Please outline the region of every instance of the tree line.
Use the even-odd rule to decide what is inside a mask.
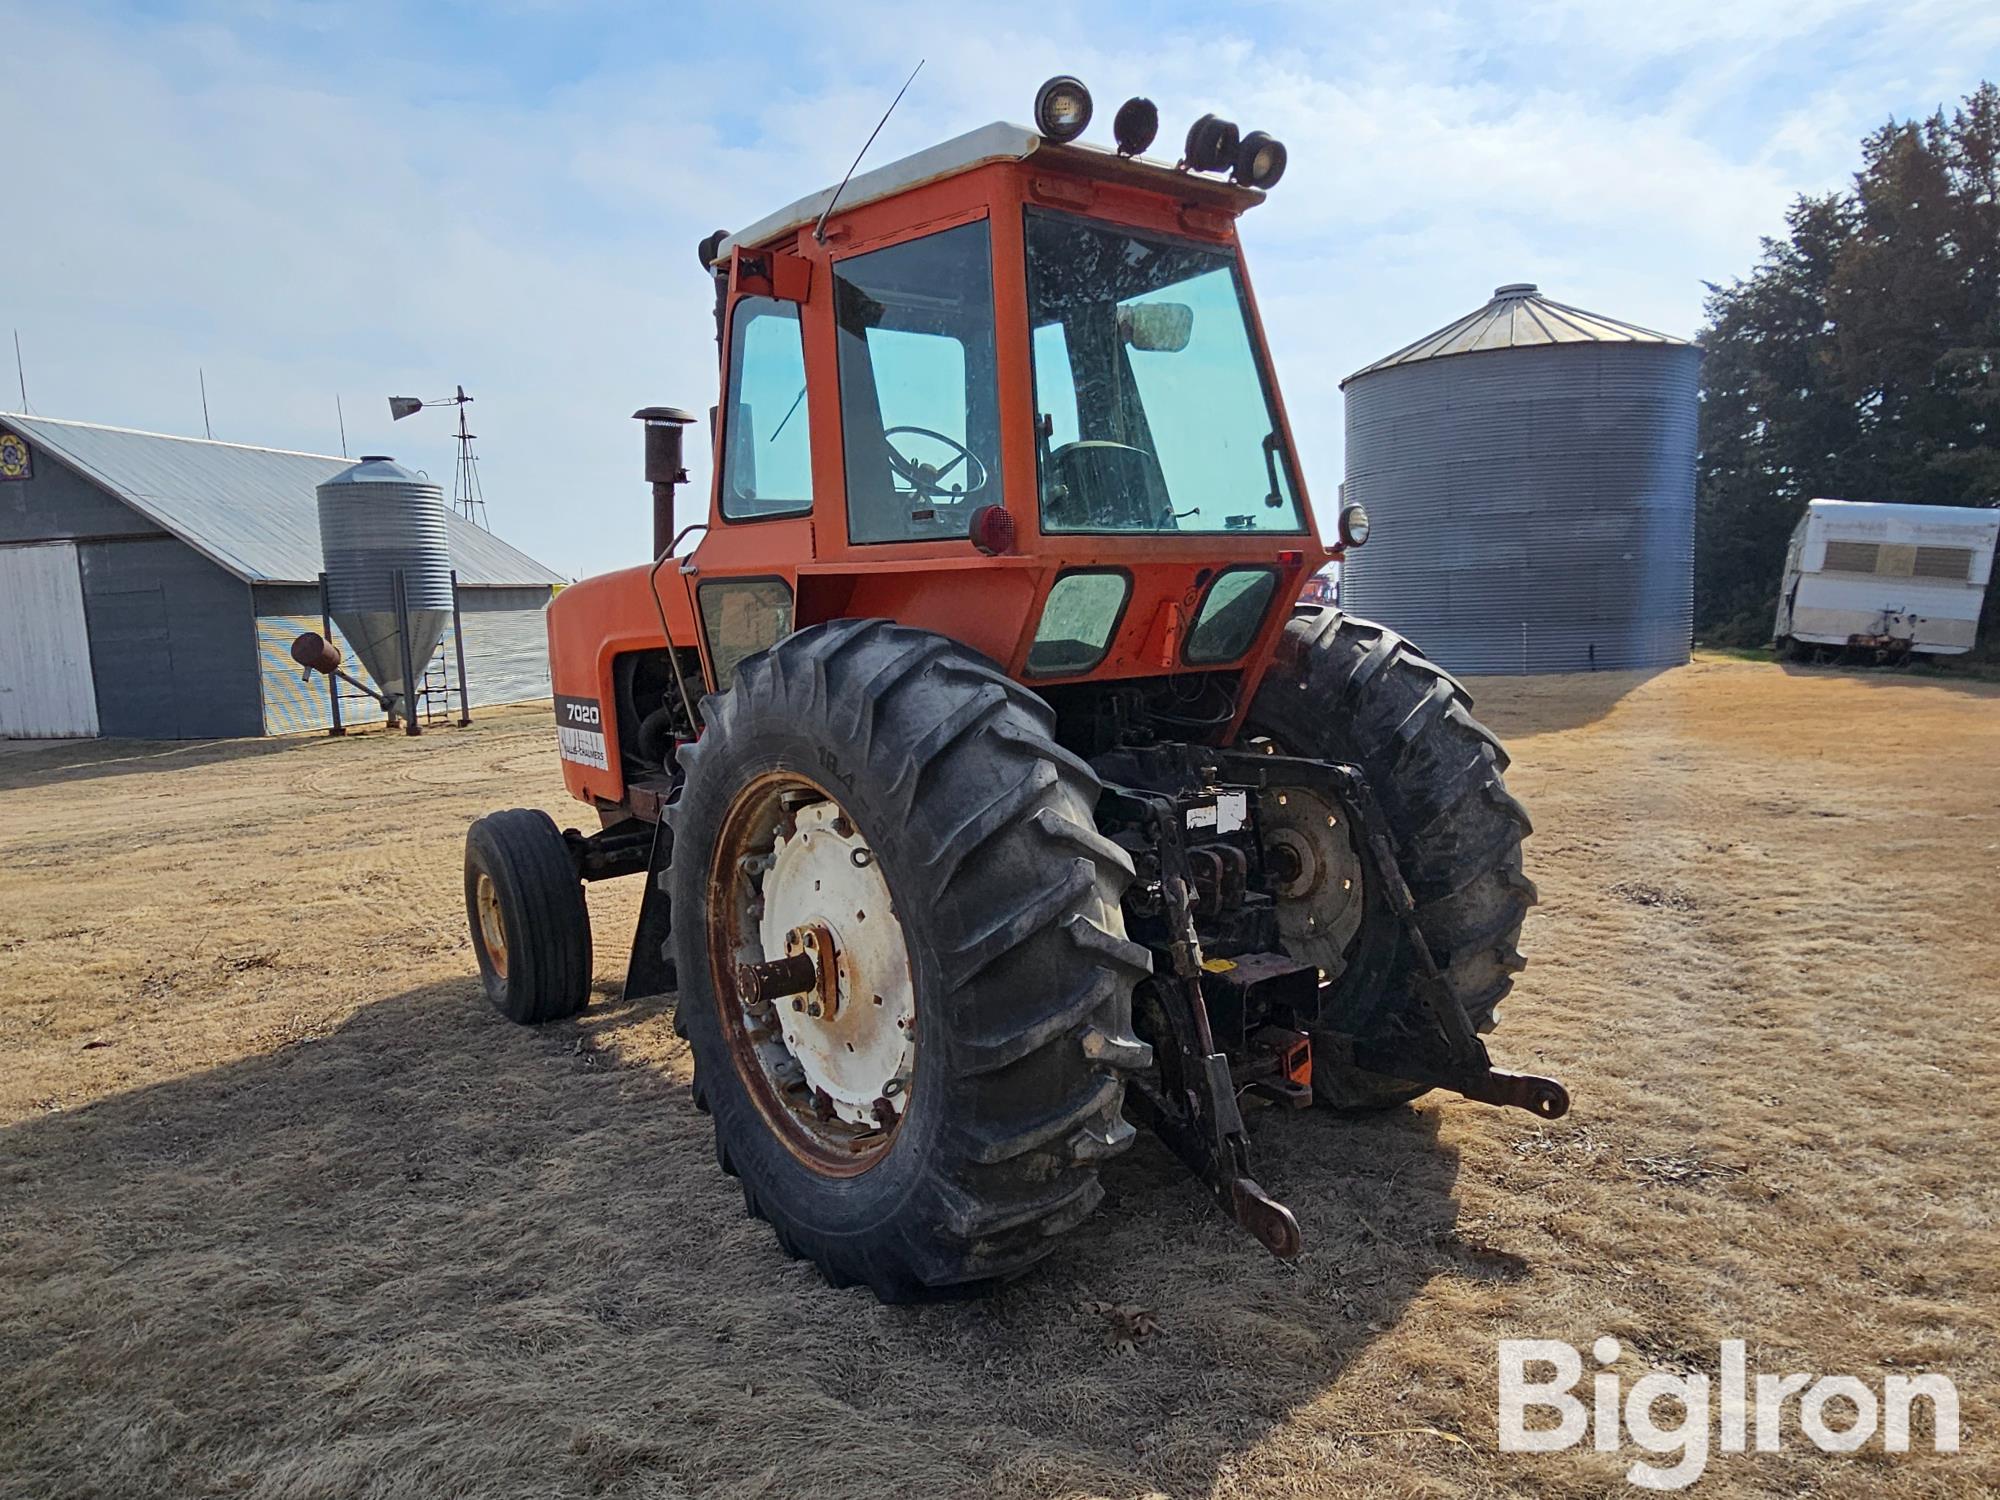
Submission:
[[[1705,314],[1696,547],[1696,631],[1706,642],[1752,644],[1768,640],[1787,540],[1808,499],[1820,497],[1974,506],[2000,505],[2000,87],[1986,81],[1951,112],[1882,126],[1862,141],[1862,165],[1848,190],[1795,200],[1783,236],[1763,240],[1761,260],[1747,278],[1709,286]],[[1989,588],[1982,641],[1995,623],[1994,588]]]

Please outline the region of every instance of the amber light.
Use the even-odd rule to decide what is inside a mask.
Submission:
[[[968,534],[974,546],[983,554],[994,555],[1010,552],[1015,545],[1016,535],[1015,523],[1010,513],[1002,505],[990,504],[975,510],[969,519]]]

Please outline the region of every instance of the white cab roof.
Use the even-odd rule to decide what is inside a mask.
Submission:
[[[1239,210],[1263,201],[1262,191],[1176,170],[1173,164],[1141,158],[1125,159],[1110,150],[1077,142],[1059,143],[1046,139],[1029,127],[996,121],[853,177],[842,190],[833,185],[800,199],[723,239],[713,263],[724,264],[734,246],[755,247],[817,221],[837,195],[842,212],[930,182],[996,162],[1024,160],[1040,152],[1086,166],[1095,174],[1189,191],[1212,201],[1221,197]]]

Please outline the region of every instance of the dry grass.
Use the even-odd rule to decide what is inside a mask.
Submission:
[[[1526,935],[1532,966],[1497,1038],[1503,1058],[1564,1076],[1578,1104],[1558,1125],[1442,1098],[1369,1122],[1267,1115],[1256,1122],[1263,1179],[1298,1209],[1310,1253],[1287,1268],[1224,1223],[1151,1141],[1110,1170],[1107,1209],[1032,1277],[984,1302],[889,1310],[785,1260],[715,1167],[667,1007],[600,999],[578,1024],[521,1032],[477,1002],[459,909],[459,837],[470,816],[521,798],[564,809],[543,716],[500,715],[463,734],[185,748],[107,744],[0,752],[0,1488],[7,1496],[993,1496],[1624,1495],[1623,1455],[1507,1456],[1495,1451],[1494,1346],[1501,1336],[1623,1339],[1623,1370],[1712,1367],[1719,1338],[1742,1335],[1764,1370],[1945,1369],[1959,1383],[1967,1451],[1953,1459],[1822,1458],[1812,1450],[1713,1459],[1699,1494],[1949,1495],[1993,1492],[2000,1305],[2000,923],[2000,687],[1814,672],[1709,657],[1675,674],[1483,684],[1482,711],[1512,742],[1544,902]],[[634,892],[597,888],[600,990],[616,995]]]

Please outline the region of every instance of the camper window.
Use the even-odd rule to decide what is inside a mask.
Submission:
[[[1920,546],[1916,549],[1913,576],[1962,582],[1969,581],[1973,555],[1971,549],[1958,547]]]
[[[1879,543],[1829,540],[1826,545],[1825,557],[1823,566],[1825,571],[1873,574],[1878,569]]]

